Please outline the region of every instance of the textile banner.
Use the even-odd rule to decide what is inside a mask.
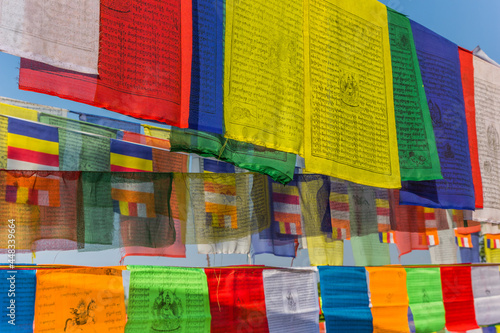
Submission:
[[[253,268],[249,269],[241,268],[204,268],[208,282],[210,302],[210,311],[212,315],[211,328],[211,333],[229,333],[250,332],[269,333],[268,322],[266,315],[266,301],[263,280],[263,268]]]
[[[329,267],[319,266],[322,305],[322,310],[325,316],[327,332],[373,332],[373,318],[369,306],[368,285],[366,279],[366,271],[364,267]]]
[[[130,291],[128,311],[128,320],[124,332],[167,331],[210,333],[210,323],[211,319],[207,280],[203,269],[193,268],[144,266],[126,266],[131,271],[130,280]]]
[[[445,310],[443,300],[441,281],[441,274],[439,268],[405,268],[407,275],[407,286],[409,303],[413,318],[416,332],[419,333],[440,331],[445,327]]]
[[[434,208],[475,210],[474,186],[472,176],[467,127],[464,104],[458,47],[453,43],[415,22],[411,20],[411,25],[426,95],[429,107],[441,166],[442,180],[410,182],[403,182],[400,194],[400,204],[417,205]]]
[[[373,319],[373,332],[409,332],[408,321],[408,309],[409,303],[407,294],[406,277],[406,272],[404,268],[389,268],[365,267],[369,274],[368,278],[369,282],[371,308]]]
[[[307,172],[323,174],[370,186],[388,188],[401,188],[401,183],[394,109],[391,57],[386,7],[377,1],[365,1],[362,6],[347,0],[326,1],[322,0],[308,0],[303,14],[309,19],[305,24],[305,30],[308,34],[305,39],[305,77],[304,155]]]
[[[472,233],[470,234],[471,238],[472,246],[471,248],[466,248],[460,247],[459,251],[460,251],[461,264],[462,263],[479,263],[481,262],[480,253],[480,243],[479,239],[480,237],[479,233]]]
[[[219,134],[223,134],[223,99],[224,47],[225,1],[221,0],[193,0],[192,5],[192,18],[193,24],[192,29],[193,39],[191,85],[189,122],[189,128],[196,130]]]
[[[192,21],[191,1],[169,0],[170,1],[148,0],[134,5],[130,2],[119,2],[112,0],[103,0],[100,6],[100,32],[98,76],[79,73],[53,67],[49,65],[22,58],[21,63],[19,85],[20,89],[45,93],[103,108],[138,118],[154,120],[184,128],[188,127],[190,85],[191,73]]]
[[[55,66],[71,70],[94,74],[98,74],[99,32],[99,0],[87,0],[76,2],[65,0],[59,0],[47,2],[42,2],[31,0],[2,1],[0,5],[0,50],[18,56],[46,63]]]
[[[7,333],[33,332],[33,324],[35,308],[36,284],[36,270],[18,270],[16,266],[13,270],[0,270],[0,287],[5,291],[0,299],[0,304],[5,314],[3,319],[0,323],[0,331]]]
[[[52,330],[60,332],[68,332],[75,331],[90,332],[123,331],[127,319],[124,296],[124,289],[122,279],[122,270],[109,267],[102,268],[81,268],[38,270],[36,275],[37,279],[34,324],[37,331]]]
[[[471,168],[474,186],[475,200],[475,208],[483,208],[483,188],[478,153],[478,141],[476,121],[475,90],[475,75],[474,71],[473,56],[471,52],[463,48],[459,47],[459,55],[461,70],[463,92],[468,134],[469,149],[471,161]]]
[[[269,333],[280,332],[300,333],[304,332],[319,333],[319,322],[318,283],[315,270],[297,269],[269,269],[262,272],[266,306],[266,311],[269,328]]]
[[[490,266],[480,267],[476,266],[471,268],[471,276],[474,301],[475,314],[478,325],[492,325],[499,322],[498,315],[500,312],[500,281],[499,266]]]
[[[483,222],[500,223],[500,191],[498,191],[500,172],[500,118],[497,114],[500,109],[500,96],[500,68],[477,57],[473,57],[474,77],[475,108],[476,112],[477,150],[479,157],[479,161],[482,181],[483,197],[483,209],[479,209],[473,212],[473,220]]]
[[[29,119],[19,114],[24,112],[16,112],[17,115],[5,113],[5,115],[8,115],[22,118],[24,119],[36,121],[33,110],[37,111],[37,113],[43,113],[55,115],[63,117],[67,117],[69,110],[55,107],[38,104],[28,102],[20,100],[4,97],[0,97],[0,105],[7,104],[11,106],[16,106],[25,109],[26,113],[30,115]],[[0,107],[0,113],[4,114],[4,107]],[[23,109],[17,109],[18,111]]]
[[[188,129],[183,130],[172,128],[171,133],[170,142],[172,151],[195,153],[205,157],[212,157],[227,162],[244,169],[269,175],[273,179],[284,184],[290,182],[293,178],[296,160],[296,155],[275,150],[243,142],[227,139],[220,135],[196,131]],[[166,130],[149,127],[152,134]]]
[[[410,23],[407,17],[388,8],[389,36],[391,51],[394,93],[394,101],[401,176],[401,181],[416,181],[442,179],[439,157],[437,151],[432,123],[421,75]]]
[[[224,69],[224,115],[225,137],[236,140],[295,154],[301,153],[303,149],[304,121],[304,12],[303,3],[290,0],[273,1],[257,0],[246,0],[237,2],[228,1],[226,5]],[[284,26],[281,22],[288,22]]]
[[[117,129],[137,133],[141,133],[141,126],[140,124],[122,120],[105,117],[101,116],[82,113],[72,111],[72,113],[77,113],[79,120],[90,123],[98,125]]]
[[[4,116],[21,118],[22,119],[33,121],[38,121],[38,116],[39,112],[33,109],[24,107],[25,106],[18,106],[4,103],[0,103],[0,114]]]

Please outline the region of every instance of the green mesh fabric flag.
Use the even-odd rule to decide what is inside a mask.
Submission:
[[[207,278],[203,269],[193,268],[145,266],[126,266],[131,272],[129,302],[127,313],[128,317],[125,333],[166,332],[186,333],[195,332],[199,333],[210,332],[211,323],[210,306],[208,292]]]
[[[402,181],[412,180],[416,181],[442,179],[439,159],[429,110],[423,85],[409,20],[403,15],[388,8],[389,33],[393,74],[394,101],[401,176]]]
[[[296,155],[246,143],[224,138],[224,136],[186,129],[182,130],[173,128],[170,139],[172,151],[188,152],[198,154],[207,157],[214,157],[235,165],[241,168],[269,175],[273,179],[284,184],[290,182],[293,178],[296,160]]]
[[[356,266],[373,266],[390,265],[390,259],[389,244],[385,243],[381,243],[379,237],[378,233],[374,233],[363,236],[351,236],[351,244],[355,262]]]
[[[46,124],[55,126],[66,129],[83,132],[90,133],[102,136],[115,139],[119,138],[121,134],[121,130],[112,128],[94,124],[88,122],[71,119],[49,114],[43,113],[39,113],[39,121]]]
[[[443,301],[441,281],[440,268],[406,268],[407,276],[407,289],[409,301],[409,305],[413,316],[416,333],[431,332],[441,331],[445,325],[445,311]]]

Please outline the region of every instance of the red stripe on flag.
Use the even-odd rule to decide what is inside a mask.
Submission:
[[[349,211],[349,205],[348,203],[344,203],[332,201],[330,201],[330,204],[331,210],[342,211]]]
[[[131,202],[129,202],[128,205],[129,212],[129,216],[134,216],[134,217],[138,216],[137,209],[137,203]]]
[[[273,201],[282,203],[299,205],[299,197],[295,195],[284,194],[282,193],[275,193],[277,192],[273,193]]]
[[[59,167],[59,156],[57,155],[49,154],[15,147],[9,146],[8,149],[8,159],[22,161],[37,164],[55,167]]]
[[[390,212],[390,209],[388,208],[378,207],[376,208],[377,214],[377,215],[382,216],[389,216]]]
[[[34,205],[38,205],[38,190],[29,189],[28,192],[28,201],[27,203]]]
[[[111,171],[120,172],[149,172],[151,171],[136,169],[123,167],[115,165],[111,165],[110,169]]]

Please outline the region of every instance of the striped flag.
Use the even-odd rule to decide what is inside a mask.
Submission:
[[[56,176],[40,177],[16,177],[9,172],[6,178],[6,188],[5,201],[13,203],[35,205],[41,206],[58,207],[60,206],[60,185],[59,180]]]
[[[490,249],[500,249],[500,234],[485,234],[485,239],[486,247]]]
[[[237,228],[236,184],[236,180],[234,175],[235,167],[228,163],[204,159],[204,173],[214,174],[210,177],[205,178],[204,187],[205,200],[206,220],[207,225],[218,228]],[[233,173],[229,175],[223,173]]]
[[[388,231],[384,232],[379,232],[379,238],[381,243],[389,243],[394,244],[396,243],[395,238],[395,232],[393,231]]]
[[[57,128],[40,124],[13,118],[9,118],[8,122],[7,145],[7,169],[16,170],[59,170],[59,137]]]
[[[113,209],[115,213],[126,216],[149,218],[153,218],[156,217],[155,210],[154,187],[153,183],[149,182],[135,183],[112,183],[111,195],[113,200]]]
[[[456,242],[459,247],[467,248],[471,248],[473,247],[471,235],[469,234],[459,234],[457,230],[455,229]]]
[[[389,197],[389,193],[387,189],[383,189],[375,188],[375,199],[377,216],[378,230],[379,232],[388,231],[390,230],[390,214]]]
[[[110,148],[110,157],[111,171],[124,172],[153,172],[153,156],[152,147],[143,146],[138,144],[131,143],[119,140],[111,139]]]
[[[279,230],[279,234],[292,235],[298,236],[302,234],[301,226],[302,222],[302,217],[300,203],[298,186],[296,181],[293,181],[286,185],[287,186],[274,182],[271,183],[274,220],[273,220],[277,228],[274,230]]]
[[[439,245],[440,241],[439,243],[438,231],[437,228],[427,228],[426,231],[427,245],[430,246],[435,246]]]
[[[332,238],[334,239],[341,240],[350,239],[350,223],[349,200],[347,185],[347,183],[340,181],[332,181],[331,184],[329,201],[330,207],[332,230]]]

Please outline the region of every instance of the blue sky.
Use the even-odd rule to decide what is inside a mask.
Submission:
[[[471,50],[478,45],[495,61],[500,62],[500,40],[499,36],[500,28],[500,0],[384,0],[380,2],[385,4],[461,46]],[[36,103],[65,108],[75,111],[97,114],[144,123],[119,114],[51,96],[18,90],[17,85],[19,62],[19,58],[6,54],[0,53],[0,96],[14,98]],[[79,265],[113,265],[118,263],[120,256],[119,251],[106,251],[106,254],[86,253],[77,254],[73,251],[65,252],[44,252],[37,254],[36,263],[75,263],[76,258]],[[205,266],[207,263],[205,257],[197,254],[196,247],[190,246],[188,250],[187,259],[157,258],[131,258],[126,260],[125,264],[136,264]],[[210,256],[212,265],[245,264],[247,259],[245,255],[237,255],[225,256]],[[402,257],[402,264],[419,263],[429,263],[429,254],[424,251],[416,251]],[[256,264],[289,266],[292,261],[288,258],[284,259],[268,255],[257,256]],[[307,253],[303,252],[295,261],[295,266],[301,266],[308,265]],[[346,264],[353,264],[352,251],[346,249]],[[18,255],[18,261],[31,262],[31,255]],[[397,263],[397,252],[392,249],[391,254],[393,263]]]

